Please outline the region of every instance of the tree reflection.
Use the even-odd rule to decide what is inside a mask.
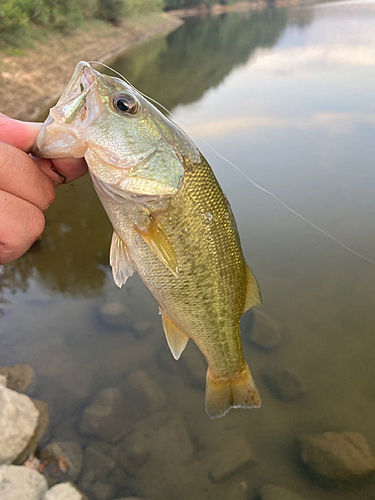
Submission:
[[[270,11],[237,13],[233,12],[204,19],[188,18],[185,24],[165,37],[153,39],[129,51],[109,64],[126,77],[138,89],[157,100],[170,109],[179,104],[186,104],[199,100],[206,90],[216,86],[236,67],[247,62],[258,47],[273,47],[287,25],[287,12],[283,9]]]

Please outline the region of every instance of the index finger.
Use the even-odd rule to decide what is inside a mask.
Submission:
[[[41,124],[25,122],[22,122],[8,117],[0,112],[0,141],[13,146],[27,153],[29,153],[39,131],[41,127]]]

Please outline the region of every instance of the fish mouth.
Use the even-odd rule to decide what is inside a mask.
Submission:
[[[80,140],[84,131],[95,119],[98,109],[98,104],[95,98],[89,98],[94,94],[101,76],[99,72],[95,71],[87,62],[81,61],[77,66],[68,85],[55,106],[51,108],[49,116],[43,125],[32,148],[31,152],[35,157],[55,158],[71,156],[78,158],[84,156],[87,148],[85,145],[79,145]],[[88,99],[90,103],[90,114],[88,111]]]
[[[101,74],[92,68],[88,62],[82,61],[77,64],[77,65],[69,83],[60,98],[58,102],[63,101],[69,96],[73,94],[76,96],[79,94],[86,92],[96,83],[101,76]]]

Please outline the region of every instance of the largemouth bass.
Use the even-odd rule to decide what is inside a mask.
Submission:
[[[116,284],[121,287],[135,269],[158,303],[167,342],[175,359],[179,359],[190,337],[196,343],[208,362],[205,402],[207,414],[212,418],[222,417],[232,408],[260,407],[260,399],[248,366],[243,357],[241,345],[240,319],[242,312],[261,303],[258,285],[244,258],[236,225],[230,206],[207,162],[186,134],[162,114],[132,86],[118,78],[102,75],[85,62],[80,62],[59,101],[52,109],[36,140],[33,151],[36,156],[49,158],[68,157],[85,157],[94,186],[114,228],[110,253],[110,262]]]

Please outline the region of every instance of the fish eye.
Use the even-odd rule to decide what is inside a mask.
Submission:
[[[123,114],[136,114],[139,109],[139,104],[133,96],[126,94],[119,94],[114,97],[113,101],[113,105],[116,110]]]

